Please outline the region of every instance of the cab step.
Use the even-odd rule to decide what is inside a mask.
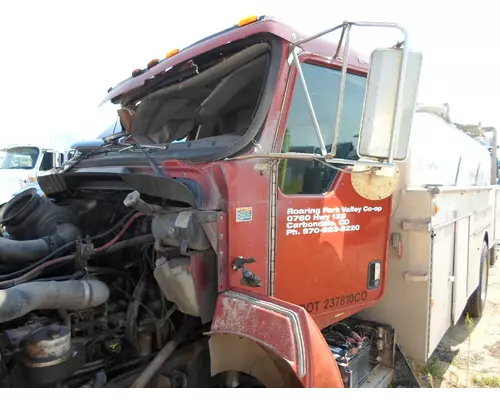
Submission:
[[[395,375],[395,369],[387,367],[379,363],[368,375],[365,379],[363,383],[359,388],[386,388],[390,387],[394,379]]]

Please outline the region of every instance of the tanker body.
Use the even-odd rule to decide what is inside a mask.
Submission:
[[[358,316],[387,323],[396,328],[398,341],[405,354],[420,363],[427,361],[448,329],[457,323],[465,310],[473,317],[480,317],[486,301],[488,266],[496,260],[495,248],[498,238],[495,226],[497,215],[496,201],[498,186],[491,186],[491,155],[486,147],[454,124],[450,119],[447,106],[421,106],[417,107],[413,122],[408,158],[404,163],[400,163],[400,182],[398,190],[394,193],[390,231],[386,292],[378,304],[361,312]]]

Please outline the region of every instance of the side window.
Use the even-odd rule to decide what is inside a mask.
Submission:
[[[40,171],[48,171],[54,168],[54,157],[53,152],[48,151],[44,153],[42,161],[40,167]]]
[[[331,151],[334,133],[341,71],[306,63],[301,65],[310,96],[323,137],[327,151]],[[281,191],[286,194],[322,194],[330,188],[337,173],[335,169],[316,161],[287,159],[281,161],[279,169],[279,186]],[[337,145],[336,158],[357,160],[357,139],[359,135],[366,84],[366,77],[347,74],[340,130]],[[320,154],[319,144],[306,101],[305,95],[298,76],[295,86],[288,116],[282,152],[313,153]]]

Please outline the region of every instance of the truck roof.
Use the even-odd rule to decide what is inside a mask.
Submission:
[[[272,17],[261,16],[253,18],[254,22],[240,23],[229,28],[204,38],[180,50],[176,49],[167,53],[166,57],[153,66],[145,69],[139,75],[130,77],[117,84],[114,88],[110,88],[107,94],[100,104],[101,105],[110,100],[115,101],[123,94],[144,85],[147,80],[153,76],[163,72],[178,64],[188,61],[197,55],[201,54],[231,42],[259,33],[270,33],[291,43],[308,37],[292,27]],[[323,38],[319,38],[305,43],[301,47],[305,51],[332,58],[337,48],[337,43]],[[350,48],[349,65],[357,69],[367,71],[368,63],[364,62],[360,54]]]
[[[50,148],[33,144],[27,143],[23,143],[19,144],[11,144],[4,146],[0,146],[0,150],[5,150],[23,147],[31,147],[36,148],[40,151],[50,151],[55,152],[61,150],[57,150],[54,148]]]

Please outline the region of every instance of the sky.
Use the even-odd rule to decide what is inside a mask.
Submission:
[[[458,1],[441,0],[397,1],[379,0],[337,1],[313,0],[301,1],[255,0],[248,2],[220,0],[171,2],[167,1],[91,0],[80,2],[50,0],[38,1],[7,0],[0,3],[0,110],[1,122],[0,145],[31,143],[49,147],[67,146],[78,140],[95,138],[116,119],[115,107],[109,104],[97,108],[109,87],[128,77],[134,68],[144,68],[152,58],[163,58],[166,52],[174,48],[182,48],[199,39],[233,25],[247,15],[271,15],[289,23],[302,32],[311,33],[336,25],[345,20],[397,22],[409,30],[410,48],[423,52],[423,64],[418,102],[435,104],[450,103],[452,119],[460,123],[480,123],[500,127],[500,61],[498,41],[500,37],[493,0]],[[374,47],[392,45],[401,39],[397,31],[382,29],[354,28],[351,45],[367,55]]]

